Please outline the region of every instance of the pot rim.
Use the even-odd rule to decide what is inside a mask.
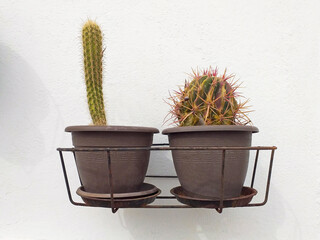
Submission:
[[[164,129],[162,132],[162,134],[166,135],[174,133],[196,132],[217,132],[228,131],[233,132],[231,131],[240,132],[249,132],[256,133],[260,131],[257,127],[253,126],[232,125],[202,125],[200,126],[190,126],[176,127]]]
[[[159,133],[159,129],[150,127],[132,126],[123,126],[109,125],[105,126],[91,125],[78,125],[76,126],[69,126],[65,128],[65,132],[127,132],[154,133]]]

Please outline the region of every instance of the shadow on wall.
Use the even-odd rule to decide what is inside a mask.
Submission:
[[[225,209],[222,214],[218,214],[215,210],[207,209],[173,209],[169,210],[153,209],[129,209],[121,211],[121,221],[124,226],[131,234],[133,239],[139,240],[150,239],[200,240],[213,239],[235,239],[239,240],[258,239],[277,239],[277,229],[283,224],[285,216],[285,210],[283,205],[281,196],[277,191],[273,189],[274,201],[270,201],[265,207],[251,208],[247,208]],[[296,232],[291,232],[292,238],[287,239],[296,239],[300,234]],[[290,229],[296,229],[297,226],[291,226]]]
[[[0,144],[0,157],[8,161],[12,164],[17,164],[25,166],[31,166],[40,161],[53,145],[44,141],[53,141],[52,136],[43,136],[44,132],[51,134],[50,130],[46,124],[51,124],[57,122],[55,118],[48,121],[48,115],[53,106],[53,102],[48,91],[42,83],[42,81],[29,64],[20,56],[10,48],[0,44],[0,129],[1,133]]]

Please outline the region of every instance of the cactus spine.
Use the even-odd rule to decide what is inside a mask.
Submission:
[[[245,105],[247,101],[240,103],[235,99],[240,96],[236,92],[239,86],[233,81],[234,77],[233,75],[226,76],[226,70],[222,76],[218,76],[217,68],[215,69],[210,68],[201,72],[197,71],[193,71],[192,80],[185,82],[184,90],[180,88],[173,96],[170,97],[172,104],[172,108],[171,112],[172,116],[180,126],[209,125],[244,125],[252,121],[246,116]]]
[[[105,125],[107,124],[104,105],[102,86],[102,62],[103,52],[102,39],[102,35],[101,31],[99,27],[94,21],[88,20],[84,25],[82,29],[82,37],[84,60],[84,64],[85,78],[87,93],[87,98],[90,114],[94,125]]]

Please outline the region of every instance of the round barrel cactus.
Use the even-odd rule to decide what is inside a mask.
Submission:
[[[241,103],[239,100],[240,96],[237,92],[239,86],[235,80],[234,82],[234,75],[227,75],[225,70],[223,75],[218,75],[218,70],[210,68],[202,71],[193,71],[192,77],[192,81],[186,81],[183,89],[181,88],[170,97],[172,108],[170,112],[178,125],[183,126],[208,125],[244,125],[251,122],[245,113],[247,113],[246,106],[247,100]]]

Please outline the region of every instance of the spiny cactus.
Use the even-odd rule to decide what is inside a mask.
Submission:
[[[211,68],[204,70],[200,73],[199,71],[193,71],[192,77],[192,81],[186,81],[183,89],[180,88],[179,91],[175,91],[174,95],[170,97],[172,109],[170,112],[176,123],[182,126],[207,125],[244,125],[252,121],[245,115],[248,111],[244,111],[247,100],[242,103],[239,102],[235,99],[241,96],[235,92],[239,86],[234,80],[234,75],[226,75],[226,70],[222,76],[218,76],[218,70]]]
[[[85,78],[87,93],[87,97],[90,114],[94,125],[105,125],[107,124],[104,105],[102,86],[102,62],[103,52],[102,39],[102,35],[101,31],[99,27],[94,21],[88,20],[84,25],[82,29],[82,37],[84,60],[84,64]]]

